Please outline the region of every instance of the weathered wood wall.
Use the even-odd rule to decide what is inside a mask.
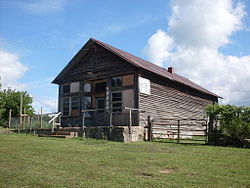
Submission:
[[[120,91],[122,92],[123,100],[123,108],[124,106],[135,108],[138,102],[137,98],[138,98],[136,82],[137,80],[135,76],[138,71],[135,67],[131,65],[121,58],[110,52],[104,48],[98,45],[93,45],[85,55],[80,58],[77,58],[74,66],[69,69],[67,74],[62,77],[60,81],[60,85],[59,89],[60,89],[63,84],[79,81],[80,83],[80,92],[71,94],[71,93],[64,94],[59,90],[60,96],[59,99],[59,110],[62,104],[62,98],[66,96],[70,97],[73,96],[80,96],[80,112],[82,107],[83,99],[84,95],[82,85],[87,82],[92,83],[98,82],[98,80],[102,80],[107,82],[108,90],[103,97],[105,97],[109,104],[111,99],[110,96],[110,92]],[[81,113],[79,113],[78,117],[66,116],[62,118],[62,126],[82,126],[82,120]],[[112,119],[114,123],[117,123],[117,125],[126,125],[122,122],[128,122],[127,115],[124,111],[122,115],[114,115]],[[110,85],[111,78],[117,76],[123,76],[123,85],[121,86],[112,88]],[[109,120],[109,115],[106,114],[104,118],[103,125],[108,125]],[[138,114],[133,117],[133,124],[138,126]],[[95,98],[97,97],[97,93],[93,94],[92,92],[93,101],[92,108],[95,108]],[[126,99],[123,97],[127,97]],[[110,103],[109,106],[110,109]]]
[[[140,116],[140,125],[147,126],[147,116],[149,115],[153,118],[160,118],[164,117],[169,118],[202,118],[204,114],[204,107],[212,103],[217,101],[216,97],[214,98],[201,93],[195,92],[190,89],[186,88],[181,88],[184,87],[177,84],[175,85],[169,81],[163,80],[146,73],[142,73],[141,76],[145,78],[150,79],[151,84],[151,94],[149,95],[141,93],[139,95],[139,108],[143,110],[147,111],[147,113],[142,113]]]
[[[91,48],[88,53],[86,53],[80,60],[79,58],[79,63],[78,63],[70,69],[68,73],[62,79],[63,83],[78,81],[89,80],[101,79],[112,76],[117,75],[128,73],[134,73],[136,69],[136,68],[131,65],[124,60],[115,55],[104,48],[100,46],[96,45],[96,46]]]

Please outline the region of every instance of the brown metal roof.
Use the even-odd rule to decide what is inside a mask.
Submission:
[[[135,56],[131,54],[114,47],[103,42],[95,39],[91,38],[92,41],[98,44],[117,55],[130,63],[137,67],[142,68],[148,71],[152,72],[156,74],[164,77],[171,80],[185,85],[200,91],[207,94],[217,97],[221,98],[221,97],[211,92],[195,83],[190,80],[175,73],[171,73],[167,70],[161,67],[147,61],[141,58]]]

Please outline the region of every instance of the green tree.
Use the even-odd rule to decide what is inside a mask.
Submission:
[[[250,138],[250,107],[239,107],[231,105],[223,105],[213,104],[215,105],[210,105],[206,107],[206,111],[208,115],[214,119],[217,118],[220,120],[220,126],[215,128],[214,133],[214,141],[220,144],[231,145],[241,146],[244,145],[244,139],[249,138]]]
[[[7,89],[2,89],[0,83],[0,125],[2,126],[6,126],[8,121],[9,113],[10,108],[12,111],[12,116],[18,116],[20,113],[20,108],[21,94],[23,97],[23,114],[25,110],[25,113],[29,115],[30,115],[34,114],[34,110],[31,104],[32,104],[32,97],[25,91],[17,91],[14,89],[9,88]]]

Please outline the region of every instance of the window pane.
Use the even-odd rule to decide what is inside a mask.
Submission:
[[[103,83],[96,83],[95,88],[95,92],[106,92],[106,82],[101,82]]]
[[[111,81],[111,86],[121,86],[122,84],[122,77],[113,77]]]
[[[122,111],[122,93],[120,92],[115,92],[117,93],[112,93],[112,108],[113,112],[118,112]]]
[[[118,101],[122,101],[122,96],[121,92],[117,93],[112,93],[112,100],[113,102]]]
[[[91,101],[92,101],[90,96],[87,96],[83,97],[83,109],[87,109],[91,107]]]
[[[79,92],[79,85],[80,87],[79,82],[73,82],[71,83],[70,84],[70,91],[71,93],[78,92]]]
[[[67,97],[68,98],[63,98],[62,108],[63,110],[63,115],[69,115],[69,98]]]
[[[71,109],[74,110],[78,110],[79,108],[79,97],[72,97],[71,100]]]
[[[68,83],[67,85],[63,85],[63,93],[70,93],[70,85]]]
[[[87,83],[85,83],[84,86],[84,92],[91,92],[91,84]]]

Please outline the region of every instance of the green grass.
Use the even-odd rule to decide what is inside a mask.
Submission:
[[[108,141],[89,139],[82,140],[77,138],[73,139],[40,138],[32,135],[10,133],[11,134],[0,134],[0,187],[92,187],[96,188],[129,187],[148,187],[152,188],[159,187],[174,187],[178,188],[185,187],[210,187],[214,188],[229,187],[250,187],[250,150],[248,149],[199,145],[186,145],[170,143],[147,142],[129,143],[128,144]],[[160,171],[166,169],[170,169],[171,173],[161,173]]]

